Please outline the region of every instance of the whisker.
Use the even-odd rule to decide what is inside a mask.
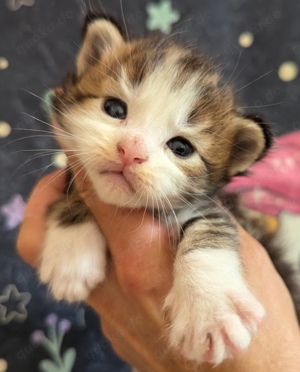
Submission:
[[[159,198],[160,204],[161,204],[164,217],[164,218],[166,225],[168,233],[168,238],[170,246],[171,247],[173,243],[171,236],[175,238],[174,229],[173,223],[170,222],[170,218],[167,216],[166,209],[162,201],[161,202],[161,198]],[[164,195],[163,197],[169,202],[168,198]],[[172,234],[170,234],[170,224],[172,229]],[[172,207],[171,209],[173,209]]]
[[[233,77],[236,70],[240,61],[240,60],[242,53],[242,49],[239,54],[239,56],[236,64],[233,71],[232,72],[225,84],[225,85],[229,85],[228,84],[231,80],[232,76]]]
[[[234,90],[234,94],[238,93],[239,92],[245,88],[261,79],[274,71],[273,69],[271,70],[270,70],[257,78],[254,80],[245,85],[241,88],[235,91]]]
[[[284,101],[279,102],[270,104],[261,105],[253,106],[249,106],[239,107],[242,109],[246,109],[259,108],[270,107],[280,105],[284,103]]]

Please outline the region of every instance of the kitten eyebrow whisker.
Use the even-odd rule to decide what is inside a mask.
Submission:
[[[244,87],[240,88],[237,90],[233,92],[235,94],[239,92],[245,88],[261,79],[274,71],[274,69],[272,69],[267,72],[263,74],[257,78],[243,86]]]
[[[239,54],[239,56],[236,64],[233,71],[232,72],[228,79],[225,83],[226,87],[228,84],[231,80],[234,75],[235,72],[239,64],[241,57],[242,53],[242,49]]]
[[[234,78],[235,79],[232,79],[230,83],[233,83],[243,71],[248,65],[249,64],[245,64],[242,68],[237,74]]]
[[[260,105],[254,106],[250,106],[238,107],[241,109],[246,109],[259,108],[270,107],[280,105],[284,103],[284,101],[280,101],[282,102],[278,102],[270,104]],[[261,124],[263,124],[262,122]]]
[[[123,0],[120,0],[120,8],[123,22],[126,34],[126,36],[129,43],[130,41],[127,25],[125,20],[125,16],[123,6]]]

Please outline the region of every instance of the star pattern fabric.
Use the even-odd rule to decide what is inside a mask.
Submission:
[[[166,34],[170,33],[172,28],[172,24],[178,21],[180,17],[180,13],[176,10],[172,8],[171,0],[163,0],[159,3],[148,3],[146,9],[148,13],[147,26],[148,30],[159,30]]]
[[[14,320],[20,322],[24,321],[27,317],[27,313],[26,306],[29,302],[31,298],[31,294],[27,292],[22,292],[20,293],[14,284],[8,284],[4,289],[0,298],[0,324],[7,324]],[[13,309],[8,309],[8,304],[13,304]]]

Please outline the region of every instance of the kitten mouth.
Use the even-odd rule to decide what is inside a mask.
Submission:
[[[107,176],[109,177],[111,181],[113,181],[115,185],[120,187],[124,187],[124,184],[127,185],[127,186],[131,193],[135,193],[136,192],[132,184],[124,174],[123,171],[105,170],[107,171],[101,171],[100,174],[103,175]]]

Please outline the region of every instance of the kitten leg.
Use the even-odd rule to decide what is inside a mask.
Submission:
[[[164,307],[170,320],[169,333],[171,346],[180,350],[184,357],[198,363],[207,362],[217,365],[226,359],[231,358],[238,352],[247,348],[251,340],[264,316],[264,310],[262,306],[250,292],[242,275],[237,249],[238,245],[235,228],[227,221],[219,220],[215,212],[212,220],[200,218],[189,224],[179,245],[174,267],[174,279],[173,286],[165,301]]]
[[[97,284],[105,279],[106,253],[106,243],[104,237],[95,221],[80,198],[75,196],[68,198],[66,197],[52,205],[49,212],[46,236],[38,270],[40,279],[43,283],[48,284],[53,295],[58,300],[66,300],[70,302],[86,300],[90,292]]]

